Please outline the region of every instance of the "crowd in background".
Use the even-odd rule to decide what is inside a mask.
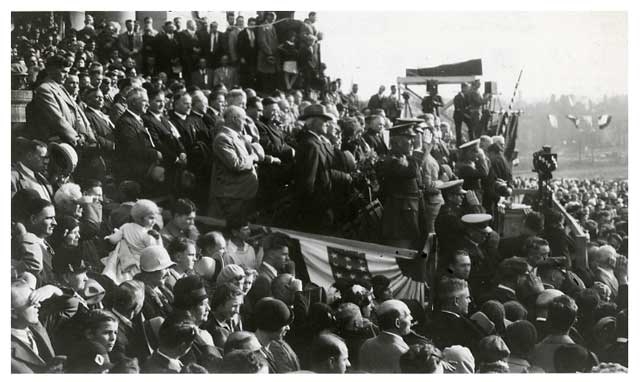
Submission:
[[[322,73],[314,14],[280,39],[272,12],[261,12],[246,21],[231,14],[226,32],[217,32],[217,25],[179,19],[165,22],[162,33],[131,19],[119,35],[112,21],[96,28],[88,14],[85,29],[69,32],[60,42],[50,30],[21,24],[13,30],[12,72],[15,89],[33,89],[26,125],[12,134],[12,237],[11,326],[13,372],[210,373],[364,372],[445,373],[626,371],[627,363],[627,183],[563,179],[552,184],[556,197],[590,234],[587,265],[579,266],[563,214],[553,209],[527,213],[519,236],[500,238],[498,213],[514,188],[533,188],[533,181],[513,178],[501,135],[455,140],[432,99],[418,118],[402,118],[396,93],[383,98],[384,88],[363,106],[356,85],[345,95],[340,80],[330,81]],[[380,275],[361,280],[339,279],[327,291],[296,273],[292,240],[279,232],[258,236],[251,222],[339,236],[368,234],[368,240],[391,246],[421,250],[430,234],[437,235],[439,265],[429,288],[432,301],[402,300],[391,294],[390,279]],[[196,215],[222,219],[225,228],[213,230]],[[368,227],[357,226],[372,208],[380,220]],[[241,44],[246,36],[253,56],[247,57]]]

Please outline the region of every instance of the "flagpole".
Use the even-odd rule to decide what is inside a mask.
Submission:
[[[516,83],[514,89],[510,102],[508,108],[509,112],[510,110],[511,112],[514,101],[519,85],[523,71],[523,67],[520,72]]]

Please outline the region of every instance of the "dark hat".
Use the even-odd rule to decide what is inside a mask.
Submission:
[[[70,373],[98,373],[110,369],[113,365],[110,360],[107,349],[100,343],[92,341],[83,341],[72,348],[68,355],[65,365],[65,372]]]
[[[504,337],[506,343],[510,350],[515,353],[521,355],[528,354],[537,343],[537,331],[535,326],[531,322],[524,320],[518,320],[507,326]]]
[[[413,137],[417,135],[416,134],[413,128],[414,124],[413,122],[397,123],[388,129],[390,137],[401,136]]]
[[[371,283],[374,289],[375,288],[388,288],[391,282],[389,278],[383,275],[376,275],[371,279]]]
[[[505,313],[504,306],[499,301],[493,300],[489,300],[484,303],[481,307],[481,311],[493,322],[496,328],[497,333],[502,333],[504,330],[511,322],[505,319]]]
[[[304,107],[303,114],[298,117],[299,120],[305,120],[312,117],[318,117],[322,118],[326,120],[333,120],[334,116],[327,111],[324,105],[318,104],[314,104]],[[264,106],[264,100],[263,103]]]
[[[436,185],[436,188],[446,193],[453,194],[465,194],[468,192],[462,188],[464,181],[465,180],[459,179],[458,180],[454,180],[440,183],[441,184]]]
[[[485,337],[480,340],[477,346],[478,352],[477,350],[478,361],[483,362],[489,363],[498,361],[503,360],[510,355],[510,351],[502,338],[498,336],[494,335],[490,335]]]
[[[593,367],[598,365],[598,358],[586,348],[580,345],[574,344],[563,344],[556,349],[553,355],[553,359],[555,371],[559,373],[581,373],[590,372]]]
[[[174,298],[174,305],[180,309],[189,309],[197,305],[208,298],[204,283],[200,277],[196,275],[191,275],[177,280],[173,288]]]
[[[62,251],[61,253],[57,253],[54,257],[52,262],[54,272],[59,274],[68,273],[78,274],[87,271],[87,267],[79,253],[75,251]]]
[[[505,312],[505,318],[513,322],[520,320],[524,320],[527,318],[528,312],[526,308],[522,304],[516,300],[508,301],[503,304]]]
[[[269,297],[265,297],[256,304],[254,311],[255,320],[257,324],[257,328],[268,331],[276,331],[287,325],[290,325],[293,321],[294,316],[293,313],[285,303],[279,300]]]
[[[271,97],[267,97],[263,99],[262,98],[262,102],[263,106],[269,106],[267,105],[277,104],[278,102],[275,98]]]
[[[498,273],[501,277],[505,278],[509,278],[526,274],[528,271],[529,273],[530,266],[525,258],[519,257],[514,256],[509,258],[505,259],[499,264]]]

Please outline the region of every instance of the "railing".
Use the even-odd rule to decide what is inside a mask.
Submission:
[[[584,231],[580,225],[565,209],[554,197],[552,206],[561,212],[565,219],[565,227],[572,233],[575,243],[575,266],[580,267],[587,267],[588,262],[587,253],[587,244],[589,240],[589,236]],[[514,203],[522,203],[523,199],[528,195],[536,194],[538,190],[524,189],[514,189],[511,198]]]

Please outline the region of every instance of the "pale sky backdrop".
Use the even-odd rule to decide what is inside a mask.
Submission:
[[[359,83],[361,97],[368,97],[377,91],[379,84],[391,85],[398,76],[404,76],[406,68],[427,67],[479,58],[483,61],[483,80],[497,81],[499,91],[505,99],[510,97],[520,69],[524,67],[520,89],[525,100],[547,99],[551,94],[572,94],[600,99],[604,95],[627,94],[627,15],[623,12],[428,12],[421,11],[375,12],[320,11],[318,17],[317,28],[325,34],[321,58],[327,63],[329,75],[342,78],[344,92],[349,92],[352,81]],[[296,18],[304,18],[306,12],[296,12]]]

